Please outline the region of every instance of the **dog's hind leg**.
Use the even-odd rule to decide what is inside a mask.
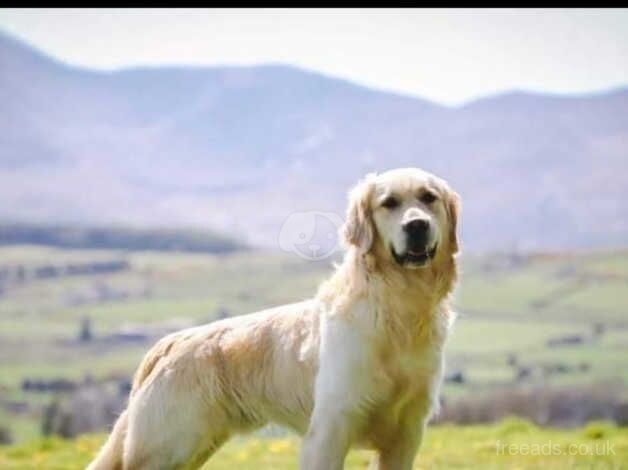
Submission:
[[[198,468],[229,436],[228,421],[218,402],[210,403],[203,390],[191,381],[185,370],[162,369],[150,380],[145,383],[130,400],[128,411],[128,428],[124,443],[124,461],[123,470],[191,469]]]
[[[110,435],[105,443],[100,450],[96,457],[87,468],[87,470],[122,470],[123,458],[123,444],[127,426],[128,424],[126,411],[120,415],[113,428]]]

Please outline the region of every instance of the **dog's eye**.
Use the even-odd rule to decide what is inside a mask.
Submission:
[[[389,209],[393,209],[399,206],[399,202],[396,198],[391,196],[392,197],[388,197],[382,202],[382,206],[387,208]]]
[[[425,204],[430,204],[437,200],[437,196],[433,192],[427,191],[420,196],[419,200]]]

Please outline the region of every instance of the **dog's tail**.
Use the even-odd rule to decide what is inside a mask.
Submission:
[[[95,458],[86,470],[123,470],[123,464],[124,442],[128,427],[128,408],[118,418],[107,440]],[[152,354],[150,350],[143,359],[135,374],[130,396],[133,397],[154,368],[161,356],[157,354]]]
[[[123,465],[124,438],[126,434],[128,422],[127,419],[127,411],[125,410],[118,418],[107,440],[95,458],[85,470],[123,470]]]
[[[128,427],[128,407],[119,417],[114,426],[107,440],[95,458],[86,470],[122,470],[124,458],[124,442]],[[170,335],[163,338],[146,354],[136,372],[134,378],[130,395],[131,400],[151,374],[161,359],[168,355],[176,340],[176,335]]]

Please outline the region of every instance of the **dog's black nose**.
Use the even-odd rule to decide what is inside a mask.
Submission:
[[[414,219],[403,224],[403,228],[409,236],[414,237],[424,236],[427,232],[429,228],[429,221],[425,219]]]

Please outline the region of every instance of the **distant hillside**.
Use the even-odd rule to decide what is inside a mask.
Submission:
[[[343,214],[347,190],[364,172],[402,166],[420,166],[447,178],[463,195],[463,239],[468,250],[580,248],[624,245],[628,237],[628,89],[591,96],[551,96],[517,92],[483,99],[459,108],[447,108],[420,99],[368,89],[349,82],[283,65],[191,68],[179,67],[146,68],[105,73],[67,67],[6,36],[0,36],[0,200],[0,219],[92,224],[173,225],[197,226],[234,234],[247,241],[277,247],[281,225],[291,213],[310,210]]]
[[[26,244],[78,249],[102,249],[141,250],[198,252],[213,253],[228,253],[244,248],[244,244],[206,231],[197,230],[155,229],[145,229],[114,227],[103,227],[99,228],[62,225],[6,224],[0,224],[0,246],[7,245]]]

